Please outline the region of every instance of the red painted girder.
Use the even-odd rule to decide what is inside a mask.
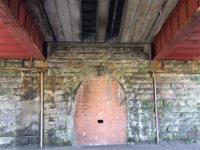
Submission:
[[[191,48],[179,47],[177,48],[170,49],[170,51],[168,51],[165,53],[164,60],[174,60],[172,59],[179,60],[197,60],[195,59],[200,58],[200,51],[196,49],[200,49],[198,48]],[[177,55],[180,54],[180,56]]]
[[[165,55],[165,59],[170,60],[175,60],[173,59],[178,60],[196,60],[200,58],[200,51],[197,51],[196,48],[190,48],[188,51],[188,48],[183,48],[179,47],[181,48],[175,48],[171,50],[171,52]]]
[[[174,52],[175,50],[182,51],[185,47],[189,47],[195,49],[196,47],[196,51],[199,51],[199,49],[198,45],[200,45],[200,39],[199,41],[197,37],[196,39],[196,36],[198,36],[196,29],[200,27],[200,18],[199,14],[197,14],[191,18],[187,25],[183,26],[185,27],[177,33],[175,37],[173,37],[171,41],[170,41],[165,45],[163,47],[161,51],[157,51],[156,57],[154,59],[158,60],[163,59],[169,59],[169,57],[170,53]],[[189,53],[188,55],[183,58],[185,58],[192,59],[190,58],[195,55],[192,54],[193,50],[192,52],[191,50],[191,57]],[[196,56],[195,59],[200,57]],[[177,57],[177,59],[180,59],[180,57]],[[175,59],[175,57],[172,58]],[[194,38],[193,36],[194,33]],[[194,39],[195,36],[195,40]],[[166,57],[167,55],[168,57]],[[199,33],[200,35],[200,32]]]
[[[199,60],[200,58],[200,52],[197,53],[196,51],[192,51],[192,53],[188,53],[188,51],[186,52],[173,52],[167,56],[165,57],[169,60],[177,60],[175,59],[180,60]]]
[[[155,48],[156,55],[154,59],[167,59],[190,60],[199,59],[200,51],[199,46],[200,48],[200,14],[199,12],[200,0],[181,0],[172,13],[164,25],[159,33],[154,40]],[[189,52],[185,53],[186,49]],[[181,51],[185,51],[182,54]],[[178,56],[179,53],[182,56]],[[178,51],[177,53],[174,51]]]
[[[42,52],[43,39],[42,34],[36,29],[38,29],[37,25],[33,23],[34,21],[31,16],[29,20],[25,10],[23,13],[22,13],[25,8],[20,10],[21,6],[23,6],[24,5],[20,5],[19,0],[11,0],[9,1],[5,1],[7,2],[14,13],[18,13],[14,17],[11,13],[8,7],[0,1],[0,58],[9,59],[9,58],[16,59],[44,59]],[[25,25],[24,26],[27,32],[25,32],[25,31],[20,24],[23,23],[23,18],[25,21],[24,20]],[[17,18],[22,19],[20,23],[15,19]],[[22,15],[21,18],[20,16],[20,11]],[[14,5],[16,6],[10,6],[12,5],[10,4]],[[23,15],[25,16],[24,19]]]
[[[177,44],[170,49],[174,49],[178,50],[179,48],[179,50],[184,49],[188,49],[186,50],[193,49],[199,49],[200,47],[200,43],[199,45],[200,39],[199,40],[195,39],[196,40],[192,39],[188,39],[182,42]]]

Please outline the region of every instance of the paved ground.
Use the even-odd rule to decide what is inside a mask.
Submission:
[[[131,145],[113,146],[95,146],[83,147],[79,146],[73,147],[59,147],[43,148],[45,150],[200,150],[200,145],[196,144],[172,144],[168,145],[166,144],[163,144],[159,145]],[[0,148],[2,150],[40,150],[40,148],[39,148],[22,147],[18,148]]]

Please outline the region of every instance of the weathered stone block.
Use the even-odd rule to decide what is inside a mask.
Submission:
[[[15,138],[13,137],[0,137],[0,145],[9,145],[9,146],[13,145],[13,143],[15,140]]]
[[[178,132],[179,131],[179,127],[177,126],[171,126],[173,125],[167,127],[167,129],[168,132]]]
[[[27,146],[31,144],[31,137],[27,136],[18,136],[17,135],[16,140],[15,142],[17,146]]]

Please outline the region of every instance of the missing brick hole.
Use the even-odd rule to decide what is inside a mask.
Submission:
[[[97,120],[98,123],[101,124],[105,121],[102,120]]]

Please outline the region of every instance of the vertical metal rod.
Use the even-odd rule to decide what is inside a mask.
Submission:
[[[44,121],[43,117],[44,119],[43,113],[44,115],[43,111],[44,113],[44,72],[41,72],[40,75],[40,95],[41,93],[40,98],[41,102],[40,100],[41,103],[40,104],[41,108],[40,106],[40,148],[44,147],[43,146],[43,125]]]
[[[159,129],[158,116],[157,101],[157,93],[156,86],[157,88],[156,82],[156,78],[154,72],[152,72],[153,83],[154,95],[154,106],[155,118],[156,132],[156,143],[159,144],[160,144]]]

